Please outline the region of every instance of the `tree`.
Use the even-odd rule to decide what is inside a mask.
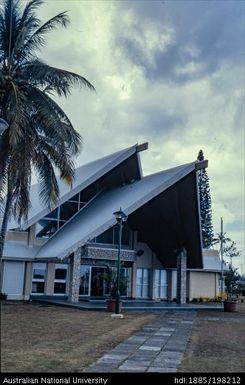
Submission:
[[[228,297],[228,299],[231,299],[236,290],[237,290],[241,276],[237,273],[237,268],[235,268],[231,265],[229,265],[229,269],[226,273],[225,279],[225,283]]]
[[[226,232],[224,232],[220,231],[222,232],[216,234],[212,241],[212,245],[220,243],[220,247],[219,252],[221,252],[221,247],[223,247],[223,248],[222,252],[224,257],[230,258],[230,266],[233,267],[233,261],[232,261],[234,257],[239,257],[241,254],[242,253],[238,250],[235,242],[231,240],[232,239],[228,237]]]
[[[219,252],[221,252],[221,248],[223,245],[223,255],[225,252],[225,250],[227,250],[229,246],[229,243],[232,242],[230,238],[226,235],[228,233],[220,231],[222,232],[217,233],[216,236],[213,237],[212,241],[212,245],[219,244],[220,244],[220,247]]]
[[[68,27],[69,19],[66,12],[58,14],[43,24],[37,16],[37,9],[43,4],[44,0],[31,0],[27,2],[18,0],[4,0],[0,6],[0,118],[7,122],[8,127],[0,136],[0,205],[4,202],[3,217],[0,235],[0,257],[2,257],[4,242],[10,212],[19,220],[26,218],[30,204],[29,195],[32,171],[34,169],[38,175],[40,187],[40,198],[44,204],[51,204],[57,201],[59,194],[56,172],[58,170],[60,174],[60,178],[71,185],[74,174],[73,157],[79,153],[81,146],[81,137],[74,129],[68,117],[51,96],[54,94],[67,97],[73,85],[84,86],[94,91],[94,88],[90,82],[80,75],[50,66],[39,59],[36,52],[44,46],[46,34],[59,26]]]
[[[234,241],[230,241],[232,242],[226,246],[225,246],[224,250],[224,254],[228,257],[230,258],[230,265],[232,268],[233,264],[233,258],[235,257],[239,257],[241,254],[239,250],[237,250],[236,243]]]
[[[209,179],[205,168],[198,171],[198,188],[199,192],[200,210],[201,221],[202,237],[203,248],[210,248],[212,244],[213,236],[212,216],[211,203],[211,199],[209,183]],[[197,159],[199,161],[204,161],[204,155],[202,150],[200,150]]]

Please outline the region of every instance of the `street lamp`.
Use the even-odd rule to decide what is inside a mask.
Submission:
[[[0,136],[3,134],[6,129],[8,129],[9,125],[4,119],[0,118]]]
[[[124,223],[127,219],[127,215],[123,212],[121,208],[120,209],[120,210],[113,213],[117,221],[119,227],[118,238],[118,249],[117,268],[117,282],[116,299],[116,303],[115,314],[119,314],[120,312],[120,263],[121,249],[122,237],[122,233],[123,221]]]
[[[223,250],[224,252],[223,245],[224,238],[223,227],[223,220],[221,217],[221,236],[220,243],[221,261],[221,293],[222,297],[221,301],[223,305],[224,299],[224,267]]]

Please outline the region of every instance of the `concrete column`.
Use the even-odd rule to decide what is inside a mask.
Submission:
[[[137,266],[135,262],[133,263],[132,272],[132,278],[131,276],[132,282],[132,298],[136,298],[136,278]]]
[[[152,253],[152,261],[150,273],[150,298],[154,300],[155,298],[155,277],[156,261],[156,257],[155,253]]]
[[[53,263],[47,263],[47,270],[46,283],[45,294],[48,295],[53,295],[54,293],[54,287],[55,269],[55,264]]]
[[[187,271],[186,274],[186,297],[189,302],[191,298],[190,287],[190,271]]]
[[[68,298],[69,302],[78,302],[79,300],[79,296],[80,276],[81,254],[81,248],[78,248],[70,257],[70,266],[69,275],[70,273],[69,282],[69,291]]]
[[[186,272],[187,260],[186,251],[184,248],[183,250],[177,257],[177,303],[181,304],[185,304],[186,302]]]
[[[29,247],[33,247],[35,240],[36,234],[35,236],[36,226],[35,224],[33,225],[29,228],[28,235],[28,240],[27,242]]]
[[[23,294],[24,300],[29,300],[32,290],[32,266],[33,266],[32,262],[26,262],[25,273],[25,277],[24,292]]]
[[[170,301],[171,301],[173,297],[172,294],[172,270],[167,270],[167,286],[168,284],[167,289],[167,300]]]

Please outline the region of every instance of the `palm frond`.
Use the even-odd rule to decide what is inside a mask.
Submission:
[[[38,148],[42,150],[45,154],[52,162],[55,166],[60,172],[60,178],[64,180],[64,182],[70,185],[72,184],[72,181],[74,177],[75,172],[75,168],[74,163],[71,158],[69,152],[65,146],[63,146],[63,152],[59,147],[55,148],[47,142],[47,138],[39,136],[38,141]]]
[[[22,15],[21,22],[22,25],[26,23],[27,20],[34,17],[34,12],[45,2],[42,0],[29,0],[29,1],[25,7]]]
[[[30,204],[29,194],[31,182],[31,160],[33,155],[32,138],[30,137],[25,139],[22,138],[19,144],[19,152],[15,151],[12,152],[10,167],[9,172],[9,177],[11,177],[12,183],[14,180],[13,196],[12,203],[13,215],[20,221],[22,217],[26,218]]]
[[[28,122],[28,117],[26,109],[26,98],[24,93],[18,87],[14,82],[9,82],[12,88],[9,93],[8,98],[9,96],[9,112],[7,118],[8,123],[9,122],[9,148],[15,147],[18,143],[19,139],[23,133],[23,128]]]
[[[33,117],[36,123],[36,127],[38,127],[38,131],[43,130],[45,136],[51,138],[53,145],[65,142],[70,152],[71,156],[75,155],[80,151],[81,143],[81,138],[79,134],[75,131],[68,118],[65,114],[59,115],[59,113],[63,112],[53,100],[47,95],[43,93],[39,90],[33,87],[29,89],[30,96],[33,102],[35,109],[35,114]]]
[[[16,39],[18,35],[19,20],[20,20],[19,16],[20,12],[20,0],[5,0],[4,7],[3,5],[3,10],[0,16],[0,49],[4,55],[5,58],[9,57],[15,44]]]
[[[66,13],[67,12],[63,12],[59,14],[50,19],[45,23],[42,25],[31,34],[25,44],[23,48],[23,52],[18,56],[18,60],[20,63],[27,57],[26,53],[28,53],[30,57],[31,56],[33,55],[36,50],[39,50],[45,45],[46,41],[45,37],[48,32],[54,29],[60,25],[64,27],[66,27],[69,23],[69,18]]]
[[[44,63],[39,60],[35,60],[27,63],[23,66],[23,77],[27,80],[34,86],[42,88],[47,90],[50,92],[54,92],[61,96],[66,96],[70,93],[71,87],[76,86],[82,87],[86,87],[94,91],[95,89],[93,85],[85,78],[75,73],[61,69],[50,66]]]
[[[33,159],[34,166],[38,173],[39,177],[39,184],[40,186],[39,191],[39,195],[40,199],[44,205],[50,206],[50,202],[56,204],[59,196],[59,189],[54,169],[51,162],[47,156],[43,152],[37,151],[36,155]]]
[[[0,117],[4,118],[9,124],[8,128],[0,138],[0,202],[3,202],[6,195],[15,215],[19,219],[26,216],[30,204],[29,195],[32,167],[38,172],[40,183],[40,198],[45,205],[58,201],[59,191],[55,172],[58,170],[61,178],[66,182],[71,183],[74,176],[74,168],[73,157],[78,154],[81,148],[81,136],[75,131],[69,118],[56,102],[52,99],[51,94],[68,97],[73,86],[85,87],[94,91],[93,85],[85,78],[77,74],[47,65],[37,58],[37,50],[42,48],[46,41],[47,33],[59,26],[67,27],[69,20],[67,12],[60,13],[43,24],[38,16],[37,10],[43,4],[45,0],[28,0],[24,6],[22,0],[0,0]]]

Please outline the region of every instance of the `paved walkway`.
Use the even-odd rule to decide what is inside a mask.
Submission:
[[[159,316],[133,335],[122,342],[113,349],[87,368],[85,372],[141,372],[176,372],[177,368],[180,363],[192,330],[193,322],[196,316],[196,311],[185,312],[181,311],[166,310],[161,312]]]

